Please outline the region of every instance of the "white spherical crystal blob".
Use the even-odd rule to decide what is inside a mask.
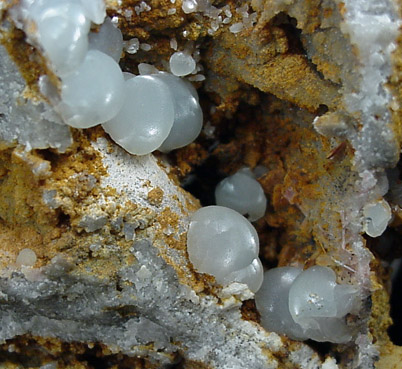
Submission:
[[[315,266],[303,271],[297,268],[284,267],[272,269],[265,273],[263,285],[256,296],[256,304],[261,316],[261,323],[266,329],[287,335],[291,338],[304,340],[308,338],[322,342],[327,341],[335,343],[346,343],[352,339],[352,332],[345,322],[345,316],[349,313],[356,311],[359,305],[358,290],[350,285],[341,285],[336,283],[336,276],[332,269],[325,267]]]
[[[238,213],[231,209],[219,206],[209,206],[200,209],[193,214],[190,224],[187,236],[187,248],[190,260],[195,268],[200,272],[213,275],[218,283],[226,285],[232,282],[246,283],[251,291],[256,292],[261,285],[263,272],[261,264],[258,258],[259,244],[258,236],[255,229],[249,221]]]
[[[173,125],[174,119],[174,104],[171,92],[169,88],[164,81],[154,75],[143,75],[126,80],[124,92],[125,97],[123,106],[118,114],[111,120],[103,124],[104,129],[110,135],[113,140],[129,152],[138,155],[144,155],[150,153],[158,148],[167,137]]]
[[[198,7],[198,5],[197,0],[183,0],[182,7],[182,9],[185,14],[189,14],[197,11]]]
[[[16,262],[17,265],[20,266],[24,265],[25,266],[32,266],[36,263],[37,259],[36,253],[32,250],[28,248],[25,248],[20,251],[17,257]]]
[[[36,38],[38,42],[42,47],[45,55],[50,62],[52,68],[58,76],[63,76],[73,71],[81,64],[85,57],[88,47],[88,39],[87,35],[90,27],[90,21],[86,18],[84,10],[79,1],[57,0],[52,1],[48,0],[40,0],[32,3],[29,9],[29,15],[36,24]]]
[[[312,328],[320,328],[315,318],[319,317],[334,317],[337,313],[337,308],[334,299],[334,291],[336,284],[336,276],[332,269],[318,266],[314,266],[304,271],[294,282],[289,292],[289,300],[290,312],[294,321],[300,325],[305,329]]]
[[[302,328],[294,322],[289,310],[289,290],[297,276],[303,271],[299,268],[291,267],[280,267],[268,270],[264,275],[264,280],[261,287],[255,296],[255,300],[257,308],[261,315],[261,325],[267,330],[286,335],[292,339],[303,340],[308,338],[303,332]]]
[[[169,63],[170,69],[173,74],[177,76],[185,76],[191,73],[195,70],[196,64],[195,60],[194,60],[190,54],[184,52],[178,51],[180,52],[175,52],[170,58]]]
[[[248,171],[242,169],[233,175],[222,180],[217,186],[215,190],[215,198],[217,205],[229,207],[244,215],[248,214],[249,221],[254,221],[259,219],[265,215],[267,200],[261,185],[253,176],[250,170],[247,167]]]
[[[159,148],[160,151],[164,152],[168,152],[174,149],[185,146],[194,141],[201,131],[202,127],[203,117],[202,111],[198,101],[198,96],[196,91],[192,85],[187,81],[168,73],[161,73],[156,76],[163,80],[169,88],[174,101],[175,116],[173,126],[167,138]]]
[[[123,45],[123,37],[121,32],[118,28],[114,26],[110,19],[111,18],[106,18],[104,22],[97,33],[92,31],[89,35],[89,48],[92,49],[98,50],[110,56],[117,62],[119,61],[122,53]]]
[[[85,13],[85,14],[93,23],[98,24],[102,24],[106,16],[106,5],[104,0],[81,0],[81,3],[84,9]]]
[[[381,200],[375,203],[365,205],[363,209],[363,214],[365,218],[365,223],[363,227],[364,231],[371,237],[377,237],[381,235],[385,230],[387,228],[388,224],[392,218],[392,212],[391,208],[385,200]]]
[[[345,315],[354,309],[356,305],[356,297],[357,291],[353,286],[347,285],[338,285],[336,282],[336,276],[333,270],[327,267],[315,266],[304,271],[296,278],[289,291],[289,304],[290,312],[294,321],[301,326],[309,337],[317,341],[328,341],[336,343],[344,343],[349,341],[352,337],[350,332],[344,320]]]
[[[87,54],[85,60],[77,70],[62,79],[61,103],[58,108],[66,124],[78,128],[86,128],[91,127],[109,120],[115,116],[119,111],[122,105],[125,94],[124,89],[124,80],[123,75],[119,66],[111,57],[97,50],[90,50]]]

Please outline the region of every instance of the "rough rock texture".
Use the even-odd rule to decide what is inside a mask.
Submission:
[[[126,40],[135,37],[152,48],[125,55],[120,64],[124,70],[136,72],[138,63],[147,62],[165,70],[176,41],[179,50],[190,49],[206,81],[197,83],[205,115],[204,130],[197,142],[164,157],[159,154],[135,157],[115,146],[100,127],[82,131],[66,128],[39,92],[43,77],[55,79],[45,66],[41,53],[29,44],[8,15],[12,1],[1,2],[0,93],[0,341],[0,367],[71,368],[158,368],[167,365],[188,368],[374,368],[392,368],[401,352],[388,338],[389,316],[388,265],[381,260],[378,246],[387,242],[385,235],[377,241],[363,235],[368,220],[363,216],[363,206],[377,202],[386,195],[396,219],[391,226],[398,230],[402,204],[387,192],[390,185],[400,183],[385,170],[397,166],[401,142],[401,51],[398,3],[390,0],[375,1],[253,0],[249,2],[219,1],[195,13],[183,14],[181,0],[148,0],[149,10],[138,1],[107,1],[109,15],[118,23]],[[270,202],[264,218],[256,222],[264,265],[329,266],[337,272],[338,281],[358,286],[362,304],[359,314],[347,317],[355,336],[351,344],[324,346],[295,342],[262,329],[250,292],[242,285],[218,286],[211,276],[195,273],[186,253],[186,234],[190,214],[201,205],[182,185],[206,205],[212,204],[213,188],[220,179],[246,165],[252,168],[263,166],[259,179]],[[31,248],[39,258],[33,267],[15,265],[17,255],[23,248]],[[239,32],[233,33],[232,25],[243,22]],[[390,250],[389,259],[397,256]]]

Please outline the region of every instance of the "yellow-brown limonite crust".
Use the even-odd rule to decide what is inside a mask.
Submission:
[[[257,223],[263,256],[267,265],[321,265],[334,267],[340,281],[355,282],[353,274],[338,262],[349,261],[350,244],[342,244],[342,199],[353,196],[352,186],[358,178],[353,169],[353,148],[341,138],[322,137],[310,124],[323,106],[334,112],[342,104],[338,81],[340,66],[316,55],[312,61],[317,65],[318,73],[298,45],[293,45],[285,29],[272,22],[267,14],[271,1],[261,2],[265,4],[257,28],[235,35],[222,29],[205,44],[203,60],[209,74],[204,98],[206,106],[216,105],[205,116],[222,132],[229,123],[235,126],[229,143],[220,143],[211,152],[202,140],[173,154],[178,166],[168,173],[173,182],[179,183],[174,173],[185,174],[208,158],[214,160],[221,172],[229,174],[243,166],[263,165],[269,170],[259,180],[269,198],[269,207],[264,219]],[[71,272],[78,276],[91,276],[104,281],[118,280],[118,270],[137,261],[130,249],[133,242],[120,230],[115,230],[108,222],[121,217],[128,222],[143,222],[135,231],[135,238],[147,237],[150,231],[158,253],[175,271],[180,282],[201,295],[219,296],[219,291],[212,277],[195,272],[187,259],[185,230],[181,229],[182,216],[197,209],[200,203],[180,188],[174,204],[181,208],[182,214],[163,204],[167,195],[164,188],[150,186],[146,197],[153,209],[146,208],[123,196],[114,188],[101,186],[103,179],[109,176],[103,156],[91,143],[106,137],[100,127],[86,131],[74,130],[74,144],[65,155],[52,150],[26,152],[15,144],[2,146],[0,154],[0,212],[1,268],[12,267],[20,250],[27,248],[33,249],[38,257],[35,268],[47,265],[55,256],[62,255],[74,267]],[[143,42],[152,42],[154,46],[151,52],[125,56],[121,64],[128,70],[136,71],[137,62],[147,62],[160,67],[172,52],[168,42],[175,36],[182,47],[188,42],[180,35],[187,30],[188,39],[202,41],[207,34],[208,20],[199,21],[193,14],[185,15],[180,8],[181,1],[149,1],[152,10],[127,20],[120,10],[134,10],[134,3],[126,1],[120,6],[114,1],[108,1],[108,15],[117,17],[125,38],[138,37]],[[370,336],[384,357],[378,364],[378,368],[393,368],[392,358],[401,354],[389,341],[386,330],[391,323],[389,315],[388,293],[384,287],[381,269],[375,260],[371,269],[372,307],[366,317]],[[40,99],[37,84],[39,76],[45,73],[53,78],[39,53],[26,43],[22,32],[13,28],[4,34],[2,41],[28,84],[27,96]],[[398,46],[393,55],[393,70],[389,83],[394,99],[390,106],[394,129],[401,143],[401,47],[398,39]],[[19,347],[18,355],[26,355],[33,341],[43,346],[56,345],[50,350],[53,356],[61,355],[63,342],[56,340],[22,336],[12,343]],[[83,219],[100,198],[107,200],[96,208],[96,212],[108,219],[105,226],[93,232],[86,231]],[[318,25],[314,10],[318,8],[318,1],[307,1],[303,15],[307,21],[296,26],[306,32],[313,32]],[[274,355],[282,367],[293,367],[286,354],[299,350],[301,346],[284,338],[285,347]],[[258,321],[258,315],[252,302],[245,302],[242,309],[243,319]],[[70,367],[88,367],[76,359],[87,349],[70,343],[73,358]],[[126,362],[136,368],[153,367],[150,363],[124,357],[116,366]],[[55,209],[44,203],[43,193],[55,190]],[[207,363],[189,362],[184,367],[208,367]],[[107,349],[98,349],[96,355],[103,358],[111,355]],[[91,245],[113,243],[118,250]],[[225,116],[226,112],[236,113],[235,123]],[[167,10],[173,7],[178,11],[167,18]],[[343,351],[353,357],[356,347]],[[117,149],[110,143],[109,149],[112,154]],[[48,356],[44,355],[41,361],[46,364]]]

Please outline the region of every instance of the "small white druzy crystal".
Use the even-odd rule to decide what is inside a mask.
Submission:
[[[16,262],[17,266],[32,266],[36,263],[37,259],[36,253],[31,249],[27,248],[23,248],[19,253],[17,257]]]
[[[170,58],[169,63],[170,69],[172,73],[173,74],[177,76],[185,76],[191,73],[195,70],[196,66],[196,62],[190,54],[180,51],[173,53],[171,57]]]

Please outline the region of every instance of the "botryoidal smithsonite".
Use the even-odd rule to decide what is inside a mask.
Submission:
[[[376,248],[384,242],[389,228],[399,224],[402,213],[399,200],[400,180],[396,170],[400,149],[400,91],[399,2],[390,0],[305,1],[252,1],[213,3],[208,0],[145,1],[77,0],[19,0],[0,3],[1,26],[0,67],[0,239],[0,348],[6,369],[22,363],[36,368],[89,367],[95,358],[116,367],[159,367],[178,364],[184,367],[273,369],[284,367],[328,369],[367,369],[393,348],[386,331],[390,324],[386,278],[388,265],[377,255]],[[180,181],[211,204],[218,178],[224,178],[215,190],[216,206],[201,207],[196,199],[180,187]],[[308,339],[330,342],[324,359],[304,341]],[[249,171],[264,168],[256,181]]]
[[[284,334],[294,339],[304,340],[309,338],[321,342],[348,343],[352,337],[352,331],[347,326],[345,320],[347,314],[357,311],[360,298],[357,294],[357,288],[350,285],[343,285],[335,283],[336,275],[330,268],[315,266],[303,271],[298,268],[292,267],[272,268],[264,274],[264,281],[261,288],[256,295],[256,304],[261,316],[261,324],[268,330]]]

